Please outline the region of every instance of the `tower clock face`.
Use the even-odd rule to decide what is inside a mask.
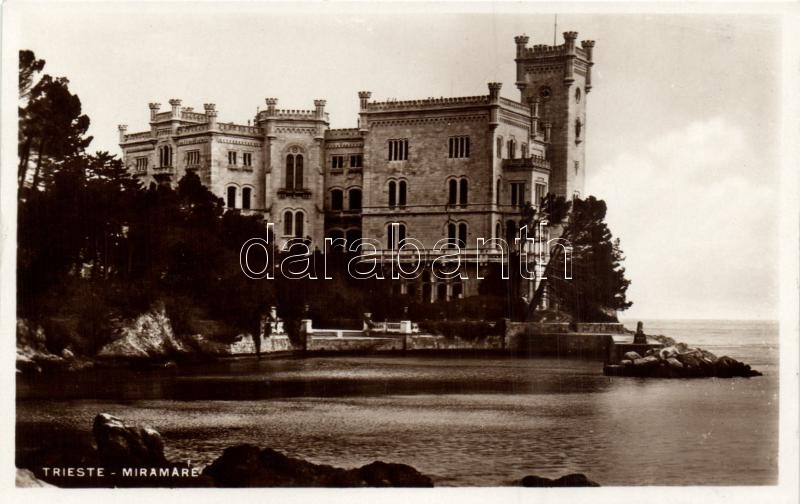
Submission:
[[[548,100],[551,98],[552,92],[549,86],[541,86],[539,90],[539,97],[543,100]]]

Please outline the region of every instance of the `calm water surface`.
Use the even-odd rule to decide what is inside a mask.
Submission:
[[[409,464],[432,476],[439,485],[507,485],[527,474],[556,477],[568,472],[582,472],[604,485],[675,484],[771,484],[777,481],[778,413],[777,324],[760,322],[645,322],[646,332],[664,334],[749,362],[765,376],[749,379],[663,380],[603,376],[601,363],[556,359],[404,357],[342,357],[299,359],[243,359],[166,371],[101,370],[75,375],[18,380],[17,422],[21,427],[49,429],[59,425],[90,430],[94,415],[102,411],[154,426],[165,438],[169,457],[205,464],[216,458],[225,447],[244,442],[267,446],[316,462],[352,468],[378,459]]]

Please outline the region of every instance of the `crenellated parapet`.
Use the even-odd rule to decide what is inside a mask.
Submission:
[[[366,111],[394,111],[436,107],[458,106],[471,105],[485,105],[489,103],[490,99],[489,95],[476,95],[478,96],[428,98],[424,99],[408,100],[390,100],[379,102],[372,102],[367,104]]]
[[[359,137],[359,128],[343,128],[341,129],[328,129],[325,134],[325,137],[329,139],[351,138],[355,138]]]

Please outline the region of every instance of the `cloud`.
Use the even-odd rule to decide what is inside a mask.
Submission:
[[[742,129],[722,116],[691,123],[635,148],[623,151],[610,161],[589,173],[587,192],[607,201],[609,208],[607,220],[614,235],[620,237],[626,257],[625,266],[632,283],[628,293],[635,306],[625,316],[648,318],[774,318],[776,314],[777,196],[776,178],[763,176],[773,171],[761,166]]]

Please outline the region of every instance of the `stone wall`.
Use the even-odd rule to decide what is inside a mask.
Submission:
[[[596,333],[619,334],[625,334],[625,329],[623,323],[576,323],[576,331],[582,333]]]

